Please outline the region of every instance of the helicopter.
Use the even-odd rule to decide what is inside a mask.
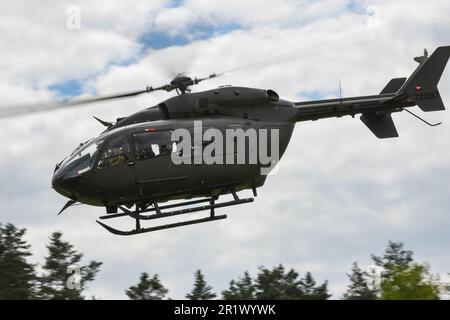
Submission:
[[[177,75],[170,83],[157,87],[147,87],[142,90],[66,102],[61,104],[4,109],[0,111],[0,118],[33,112],[102,101],[132,97],[156,91],[176,92],[176,95],[158,104],[112,122],[93,117],[107,128],[98,136],[80,145],[68,156],[56,165],[51,182],[53,190],[69,199],[57,215],[77,204],[104,207],[107,212],[96,221],[108,231],[116,235],[127,236],[225,219],[227,215],[217,215],[217,209],[253,202],[259,188],[265,184],[267,174],[282,157],[288,146],[296,123],[326,118],[361,115],[360,119],[378,139],[394,138],[399,136],[391,115],[398,112],[405,111],[432,127],[441,123],[431,124],[406,108],[417,106],[425,113],[446,110],[437,86],[450,56],[450,45],[437,48],[431,55],[425,50],[423,55],[413,58],[419,65],[410,76],[391,79],[379,94],[312,101],[294,102],[281,99],[277,92],[271,89],[224,86],[205,91],[191,93],[191,87],[199,83],[223,75],[214,73],[204,78],[192,78],[183,74]],[[227,148],[236,138],[229,139],[226,133],[239,131],[244,134],[251,131],[267,133],[259,136],[253,144],[260,146],[262,141],[270,151],[276,141],[277,161],[263,162],[235,161],[240,156],[237,148]],[[142,228],[141,222],[189,215],[201,211],[209,212],[206,217]],[[130,230],[120,230],[107,225],[104,221],[124,217],[131,218],[135,227]],[[202,138],[209,132],[215,132],[217,136],[192,142],[173,138],[180,131],[193,135],[199,133]],[[209,163],[191,161],[209,147],[214,159],[232,159],[231,164],[220,161]],[[246,143],[245,136],[243,145],[245,161],[251,156],[252,143]],[[251,190],[254,197],[242,198],[237,194],[244,190]],[[232,201],[219,201],[220,197],[232,194]],[[174,159],[181,159],[181,163],[175,163]],[[221,133],[226,138],[218,139]]]

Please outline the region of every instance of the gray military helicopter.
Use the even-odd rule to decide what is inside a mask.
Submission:
[[[380,139],[399,137],[391,115],[396,112],[406,111],[431,126],[439,125],[428,122],[406,109],[416,105],[423,111],[428,112],[446,110],[437,87],[450,55],[450,46],[437,48],[430,57],[425,49],[424,56],[414,58],[419,65],[409,78],[396,78],[389,81],[380,94],[315,101],[293,102],[282,100],[275,91],[231,86],[225,86],[203,92],[191,93],[190,88],[205,80],[215,78],[223,74],[212,74],[207,78],[193,79],[185,75],[178,75],[168,84],[158,87],[96,98],[72,101],[52,106],[46,105],[1,110],[0,117],[129,97],[156,91],[175,91],[179,94],[157,105],[119,119],[114,123],[96,119],[107,128],[99,136],[80,145],[65,159],[56,166],[52,180],[52,187],[59,193],[69,199],[59,214],[74,204],[82,204],[105,207],[107,212],[100,220],[128,217],[135,221],[135,229],[128,231],[122,231],[97,221],[104,228],[116,235],[131,235],[223,219],[227,215],[217,215],[215,209],[253,202],[254,198],[240,198],[237,193],[246,189],[252,190],[255,198],[257,189],[265,184],[266,176],[261,174],[261,169],[268,166],[260,163],[226,164],[182,163],[177,165],[171,160],[174,153],[182,157],[177,147],[179,142],[173,140],[173,132],[181,128],[193,133],[196,122],[201,121],[203,130],[214,129],[225,134],[227,130],[276,129],[278,133],[280,158],[287,149],[296,122],[333,117],[361,115],[360,120]],[[141,221],[153,220],[191,214],[200,211],[209,211],[209,216],[145,228],[141,227]],[[230,193],[234,200],[218,202],[219,197]],[[192,146],[192,150],[205,147],[212,141]],[[230,152],[234,158],[237,152],[233,149],[222,154]]]

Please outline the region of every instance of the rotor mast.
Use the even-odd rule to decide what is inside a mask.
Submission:
[[[151,92],[159,90],[163,90],[169,92],[175,90],[178,95],[186,94],[191,92],[191,86],[196,85],[202,81],[213,78],[217,77],[217,74],[214,73],[204,78],[196,78],[192,79],[191,77],[181,74],[177,75],[170,83],[156,88],[151,87],[147,87],[147,92]]]

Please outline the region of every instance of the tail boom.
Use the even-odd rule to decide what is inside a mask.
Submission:
[[[294,103],[296,111],[295,118],[296,122],[349,115],[353,117],[357,114],[362,114],[361,121],[379,138],[386,138],[399,137],[391,116],[392,113],[402,111],[406,108],[418,105],[424,112],[446,110],[437,87],[437,86],[450,56],[450,46],[437,48],[429,58],[425,50],[425,56],[414,58],[420,64],[409,78],[400,78],[392,79],[381,92],[379,95],[365,96]]]

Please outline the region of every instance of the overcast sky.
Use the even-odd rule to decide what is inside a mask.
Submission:
[[[229,215],[228,220],[124,238],[111,235],[96,224],[95,219],[104,213],[104,209],[84,206],[73,207],[60,216],[55,216],[66,200],[49,187],[55,164],[64,158],[77,144],[99,134],[104,129],[91,116],[111,121],[171,97],[169,93],[158,93],[134,99],[0,120],[1,155],[0,160],[0,223],[11,222],[28,230],[26,238],[32,244],[33,261],[42,263],[50,233],[58,229],[86,258],[105,262],[89,293],[103,299],[125,299],[124,290],[137,282],[140,272],[158,273],[172,298],[182,298],[192,287],[194,271],[200,268],[218,293],[247,269],[255,276],[259,265],[270,267],[281,263],[302,273],[310,270],[319,281],[328,280],[334,298],[339,298],[347,285],[346,276],[354,260],[369,267],[371,253],[382,254],[389,240],[403,241],[419,261],[430,263],[433,272],[444,274],[450,271],[450,138],[450,115],[449,111],[423,114],[416,108],[412,108],[431,122],[443,121],[443,126],[430,128],[405,113],[392,115],[401,137],[396,139],[378,140],[358,119],[344,118],[298,123],[277,174],[268,178],[254,203],[218,210]],[[450,45],[450,1],[255,0],[117,1],[18,1],[3,2],[0,14],[0,97],[3,106],[27,102],[41,102],[83,95],[113,93],[163,84],[182,71],[199,77],[286,54],[288,62],[235,74],[201,84],[196,91],[227,84],[275,89],[282,98],[298,101],[337,97],[340,80],[344,96],[377,94],[391,78],[409,75],[417,65],[412,58],[442,45]],[[74,4],[81,10],[81,29],[67,28],[68,11]],[[445,102],[449,108],[450,72],[448,67],[439,86]],[[125,220],[120,226],[128,230],[134,225]]]

